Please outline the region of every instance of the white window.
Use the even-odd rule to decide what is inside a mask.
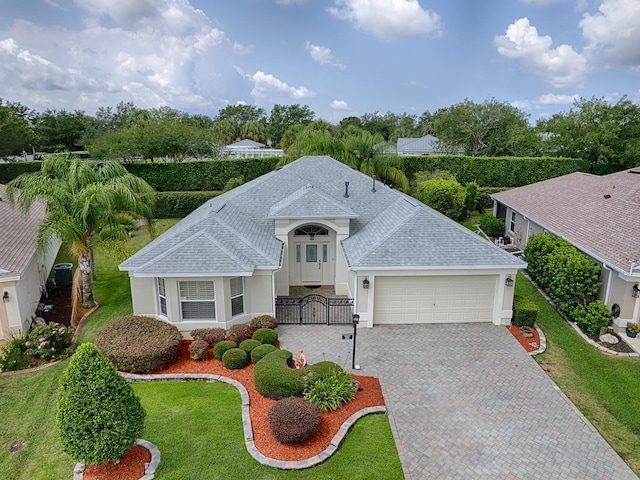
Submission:
[[[515,232],[516,220],[516,212],[512,210],[511,215],[510,226],[510,230],[511,232]]]
[[[165,278],[158,278],[157,281],[160,312],[162,315],[167,316],[167,303],[165,285]]]
[[[186,320],[215,320],[215,302],[214,281],[183,281],[179,283],[179,288],[182,318]]]
[[[241,277],[231,278],[230,285],[232,314],[234,316],[244,313],[243,286],[243,278]]]

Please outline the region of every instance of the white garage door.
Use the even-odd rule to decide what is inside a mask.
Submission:
[[[446,323],[477,322],[488,322],[492,320],[496,281],[498,277],[494,275],[478,276],[388,277],[375,277],[374,324]]]

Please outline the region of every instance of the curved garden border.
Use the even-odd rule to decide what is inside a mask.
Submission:
[[[153,480],[155,476],[155,472],[160,462],[160,458],[161,458],[159,449],[153,444],[143,439],[138,439],[135,444],[146,448],[151,453],[151,460],[146,466],[144,475],[138,480]],[[85,463],[77,463],[74,469],[74,473],[73,480],[83,480],[84,477]]]
[[[335,453],[350,429],[358,419],[370,414],[386,413],[386,406],[367,407],[351,415],[343,424],[335,435],[326,449],[320,453],[305,460],[293,461],[276,460],[263,455],[255,446],[249,410],[250,401],[248,393],[244,386],[238,381],[221,375],[211,374],[157,374],[145,375],[120,372],[129,382],[179,381],[204,380],[208,382],[223,382],[235,387],[240,392],[242,404],[242,416],[245,442],[248,451],[253,458],[260,463],[275,468],[285,470],[297,470],[309,468],[324,462]]]

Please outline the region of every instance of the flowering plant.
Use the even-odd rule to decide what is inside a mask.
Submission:
[[[639,332],[640,334],[640,324],[636,323],[633,323],[629,322],[626,327],[629,332],[638,334]]]
[[[65,354],[70,346],[73,335],[73,329],[53,322],[48,324],[38,326],[29,332],[25,344],[26,349],[25,354],[34,356],[49,360],[53,360]]]

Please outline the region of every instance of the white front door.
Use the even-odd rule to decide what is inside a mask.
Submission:
[[[301,255],[300,261],[301,271],[301,279],[303,284],[322,284],[324,270],[327,263],[327,259],[328,243],[300,243]]]

